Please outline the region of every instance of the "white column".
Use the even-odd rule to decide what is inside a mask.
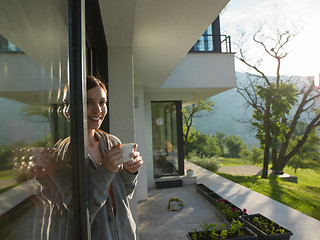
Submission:
[[[135,127],[136,137],[136,141],[139,145],[138,149],[143,157],[144,163],[140,170],[138,185],[137,190],[137,195],[138,201],[146,200],[148,196],[148,186],[147,171],[147,167],[150,163],[150,159],[147,153],[146,138],[146,134],[145,113],[144,90],[143,86],[135,86],[134,89],[135,97],[134,101],[135,111],[135,120],[136,124]]]
[[[130,47],[111,47],[108,49],[109,53],[109,61],[108,65],[109,79],[109,107],[110,129],[110,133],[120,138],[123,143],[135,141],[135,136],[134,127],[135,123],[134,114],[134,90],[133,88],[134,84],[133,73],[132,50]]]

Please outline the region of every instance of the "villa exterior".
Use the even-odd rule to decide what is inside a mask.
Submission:
[[[154,179],[169,175],[184,175],[182,140],[182,120],[181,109],[186,106],[232,88],[236,86],[234,63],[234,56],[230,48],[230,38],[220,33],[219,15],[229,1],[225,0],[205,0],[201,1],[189,0],[92,0],[88,1],[80,0],[13,0],[0,2],[0,105],[2,111],[0,129],[0,146],[3,153],[7,148],[38,146],[51,146],[59,139],[71,135],[73,149],[72,154],[79,159],[86,159],[86,122],[82,115],[85,110],[85,74],[97,75],[106,82],[108,89],[108,117],[101,128],[119,137],[123,143],[136,142],[145,162],[140,172],[138,188],[132,203],[133,212],[137,215],[137,202],[148,198],[148,188],[154,187]],[[73,169],[73,194],[78,200],[75,212],[79,218],[76,223],[79,227],[75,239],[88,239],[87,217],[85,190],[81,183],[85,182],[85,161],[79,161]],[[19,194],[0,198],[1,215],[5,215],[30,196]],[[72,116],[70,125],[62,118],[62,91],[67,82],[70,85]],[[10,169],[11,163],[5,155],[1,154],[0,171]],[[19,225],[24,233],[23,227],[27,225],[21,220]],[[24,184],[31,180],[23,179]]]

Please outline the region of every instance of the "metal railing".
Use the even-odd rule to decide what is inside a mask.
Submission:
[[[189,52],[204,52],[223,53],[231,53],[231,41],[230,36],[225,35],[221,35],[203,34],[193,47],[191,48]]]

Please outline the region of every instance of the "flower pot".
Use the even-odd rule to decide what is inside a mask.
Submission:
[[[258,239],[256,234],[254,233],[249,229],[245,227],[244,227],[240,229],[244,232],[244,236],[239,236],[231,235],[226,238],[224,238],[222,239],[231,240],[253,240]],[[210,236],[210,233],[206,233],[199,231],[196,232],[190,232],[187,235],[188,239],[190,240],[194,240],[194,238],[192,238],[193,234],[196,233],[197,235],[197,240],[218,240],[222,238],[218,238],[215,239]],[[216,233],[220,234],[221,230]]]
[[[239,217],[240,221],[244,223],[246,227],[247,227],[257,234],[260,240],[261,239],[283,240],[288,240],[293,233],[289,230],[276,223],[271,220],[260,214],[252,214],[250,215],[243,215]],[[275,230],[273,231],[275,232],[268,232],[260,227],[253,219],[256,217],[260,223],[263,222],[265,226],[268,226],[267,229],[271,230],[272,227],[269,225],[273,225]],[[278,231],[282,230],[282,232]]]
[[[221,198],[222,199],[217,200],[216,208],[220,211],[223,216],[230,222],[234,219],[234,220],[238,220],[240,216],[245,214],[242,210],[230,202],[226,200]]]
[[[182,202],[180,201],[178,202],[174,201],[170,201],[169,204],[169,210],[172,211],[179,211],[183,206]]]
[[[188,177],[192,177],[194,172],[192,171],[194,170],[187,170],[187,175]]]

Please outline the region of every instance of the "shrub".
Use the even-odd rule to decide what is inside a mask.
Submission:
[[[220,168],[220,159],[216,157],[202,157],[193,152],[194,153],[190,153],[187,155],[187,159],[191,162],[208,170],[215,172]]]
[[[263,151],[262,149],[257,147],[256,144],[252,146],[252,153],[250,155],[249,160],[254,164],[264,163],[263,162]]]

